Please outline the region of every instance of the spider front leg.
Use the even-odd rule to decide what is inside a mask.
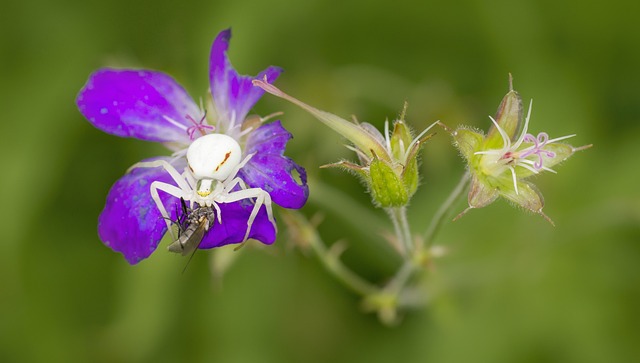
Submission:
[[[244,188],[242,189],[247,189],[242,179],[236,177],[237,174],[241,168],[245,166],[248,162],[256,153],[253,153],[248,155],[233,169],[229,175],[225,180],[223,183],[225,189],[229,190],[233,189],[228,186],[232,184],[237,184],[239,179],[242,187]]]
[[[255,204],[249,217],[247,223],[247,229],[243,241],[247,240],[253,223],[258,213],[261,206],[264,205],[267,213],[268,219],[277,231],[277,226],[274,219],[271,204],[271,198],[269,194],[260,188],[250,188],[242,190],[228,193],[228,194],[219,196],[219,201],[225,203],[235,202],[244,199],[255,198]]]
[[[167,225],[167,228],[173,240],[177,240],[171,228],[171,220],[169,215],[159,195],[158,190],[162,191],[177,198],[183,198],[184,200],[188,200],[188,193],[181,189],[173,185],[166,183],[158,181],[153,181],[150,186],[150,194]]]
[[[244,180],[239,177],[236,177],[231,180],[227,179],[225,182],[224,186],[224,190],[229,191],[227,194],[233,190],[236,186],[236,185],[240,185],[241,190],[245,190],[249,189],[245,183]]]
[[[136,168],[150,168],[163,167],[170,175],[176,183],[180,189],[185,190],[189,190],[191,189],[188,184],[184,177],[176,170],[174,166],[169,163],[165,160],[153,160],[155,161],[144,162],[140,162],[133,165],[127,170],[127,173]]]
[[[189,184],[187,179],[176,170],[174,166],[169,163],[165,160],[153,160],[155,161],[141,162],[135,164],[129,168],[128,172],[135,168],[151,168],[162,167],[170,175],[177,186],[158,181],[152,182],[150,186],[150,194],[167,225],[169,232],[174,240],[176,239],[171,228],[170,219],[165,207],[159,197],[158,190],[161,190],[168,194],[178,198],[182,198],[187,201],[191,201],[193,188]]]

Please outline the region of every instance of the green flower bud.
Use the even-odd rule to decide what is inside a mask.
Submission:
[[[369,175],[368,182],[372,197],[375,203],[384,208],[391,207],[399,207],[407,205],[409,200],[409,193],[401,177],[391,165],[384,161],[374,157],[369,166]]]
[[[403,120],[395,121],[393,132],[390,139],[390,147],[394,160],[400,162],[403,166],[401,177],[409,197],[413,195],[417,189],[419,181],[417,153],[421,144],[419,142],[414,146],[415,150],[408,150],[408,148],[413,142],[410,130]]]
[[[272,94],[285,99],[299,106],[310,113],[323,123],[350,141],[353,145],[350,149],[356,152],[360,160],[361,165],[346,161],[326,165],[323,167],[337,167],[354,173],[364,182],[372,196],[374,204],[384,208],[406,206],[417,189],[419,182],[418,152],[423,143],[434,135],[426,135],[427,131],[436,124],[434,123],[416,137],[412,138],[411,131],[404,121],[404,110],[400,119],[394,122],[393,131],[389,133],[389,121],[385,122],[385,131],[384,135],[372,125],[367,123],[353,123],[327,112],[319,110],[300,101],[281,91],[273,85],[261,80],[254,80],[253,84]]]

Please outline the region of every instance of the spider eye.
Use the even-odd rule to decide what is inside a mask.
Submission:
[[[221,134],[208,134],[195,140],[189,147],[187,153],[187,161],[196,179],[206,179],[225,180],[236,166],[240,163],[242,152],[240,146],[235,139],[227,135]]]

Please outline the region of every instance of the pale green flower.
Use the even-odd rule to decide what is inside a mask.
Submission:
[[[544,201],[542,195],[533,184],[524,180],[529,177],[546,171],[556,173],[551,167],[565,160],[576,152],[592,146],[574,147],[561,141],[575,136],[575,134],[550,139],[547,133],[541,132],[536,136],[528,132],[532,102],[530,104],[528,112],[523,125],[523,108],[520,96],[513,88],[510,79],[510,89],[499,106],[495,119],[490,117],[493,124],[487,134],[465,128],[459,128],[454,131],[450,130],[455,145],[466,160],[472,179],[468,197],[469,207],[456,218],[458,218],[472,208],[481,208],[491,203],[500,196],[528,210],[541,215],[551,223],[551,219],[542,212]]]

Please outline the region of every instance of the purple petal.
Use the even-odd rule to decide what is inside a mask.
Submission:
[[[201,249],[206,249],[220,247],[229,244],[242,243],[247,229],[247,222],[254,205],[243,201],[239,202],[219,204],[221,210],[222,224],[219,224],[216,219],[214,224],[205,235],[199,247]],[[276,240],[276,231],[273,225],[268,219],[264,205],[258,213],[251,227],[249,237],[260,241],[265,244],[270,245]]]
[[[283,207],[296,209],[301,208],[305,203],[309,194],[305,169],[287,157],[283,156],[287,141],[293,137],[287,130],[282,127],[280,120],[261,126],[250,134],[247,140],[245,154],[256,153],[238,174],[249,186],[263,189],[271,195],[273,202]],[[299,179],[295,178],[291,173],[298,173]]]
[[[190,143],[186,129],[194,123],[189,118],[199,121],[202,112],[182,87],[168,75],[158,72],[143,70],[124,70],[102,69],[93,73],[77,97],[76,102],[81,113],[97,128],[107,133],[123,137],[131,137],[149,141]]]
[[[212,46],[210,57],[210,85],[213,98],[220,121],[223,125],[223,129],[227,130],[241,124],[250,110],[265,92],[261,88],[252,86],[253,76],[242,76],[237,73],[228,59],[227,52],[231,35],[231,30],[227,29],[219,33]],[[266,76],[269,83],[274,81],[282,71],[281,68],[271,66],[255,77],[261,79]]]
[[[171,176],[162,168],[136,168],[119,179],[112,187],[107,197],[106,205],[99,218],[98,227],[98,234],[103,243],[115,251],[122,253],[130,264],[135,264],[148,257],[153,253],[167,229],[166,224],[150,194],[150,186],[153,181],[160,181],[173,184]],[[170,216],[175,219],[179,204],[179,200],[164,193],[160,193],[161,198]],[[184,169],[184,164],[173,163],[178,170]]]

